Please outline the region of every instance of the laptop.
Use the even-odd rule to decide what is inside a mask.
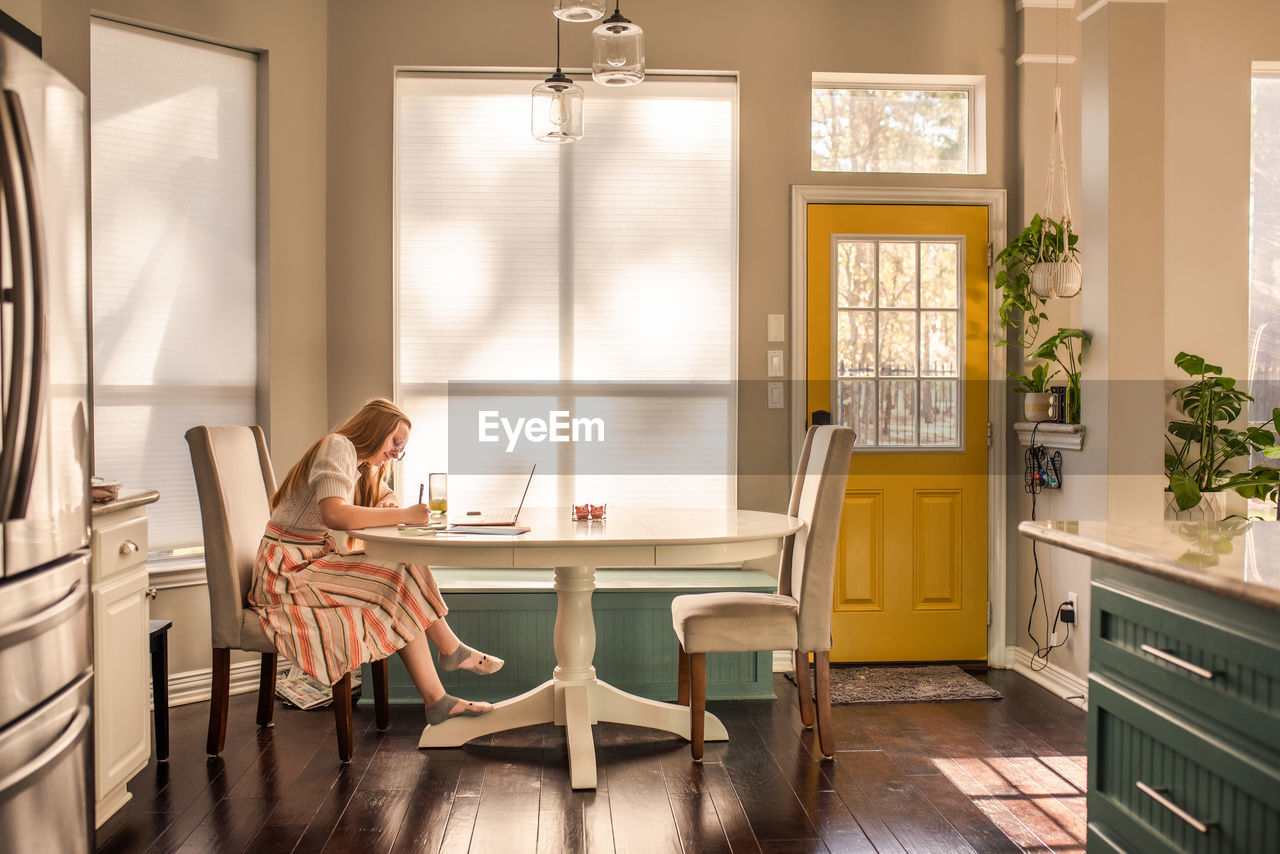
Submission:
[[[459,519],[456,526],[513,526],[517,524],[519,515],[534,473],[537,464],[534,464],[527,479],[525,488],[519,503],[515,508],[502,508],[489,512],[477,514],[468,513]]]

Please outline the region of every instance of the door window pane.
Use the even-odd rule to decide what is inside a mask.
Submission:
[[[958,244],[949,243],[921,243],[920,248],[921,288],[921,306],[927,308],[957,308],[958,302],[959,281],[957,273]]]
[[[925,241],[842,237],[836,239],[835,329],[837,398],[833,405],[840,423],[855,428],[859,447],[961,449],[962,404],[960,394],[963,372],[961,279],[962,255],[959,239]]]
[[[876,311],[847,311],[841,310],[839,314],[838,351],[838,363],[837,372],[839,377],[870,377],[875,375],[875,327]]]
[[[953,377],[958,375],[957,348],[956,312],[946,311],[925,311],[920,313],[921,321],[920,336],[921,376],[942,376]]]
[[[922,380],[920,395],[920,442],[921,446],[940,447],[954,447],[958,444],[959,406],[959,382],[954,380]]]
[[[878,373],[883,376],[904,376],[916,374],[916,313],[907,311],[881,311],[879,319],[880,346],[879,351],[880,364]]]
[[[917,275],[915,243],[881,243],[879,249],[879,307],[916,307]]]
[[[838,241],[836,256],[838,283],[837,303],[839,307],[861,308],[874,306],[876,276],[875,269],[875,243],[856,241]]]
[[[877,445],[876,424],[876,384],[872,381],[842,381],[838,382],[838,391],[837,414],[841,425],[855,426],[855,446],[873,446]]]
[[[880,404],[879,409],[880,446],[906,445],[916,445],[916,397],[917,383],[913,380],[891,380],[879,383]]]

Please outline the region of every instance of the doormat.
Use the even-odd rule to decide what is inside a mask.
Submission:
[[[869,703],[931,702],[984,699],[1003,699],[999,691],[969,675],[955,665],[929,665],[925,666],[834,666],[830,668],[831,700],[833,705]],[[795,683],[795,671],[789,671],[785,675]],[[811,667],[811,681],[815,678]]]

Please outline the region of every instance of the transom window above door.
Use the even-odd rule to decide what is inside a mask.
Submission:
[[[817,172],[970,174],[986,174],[985,115],[985,77],[978,75],[922,75],[812,72],[811,91],[811,170]]]
[[[959,271],[963,270],[963,241],[959,238],[920,239],[838,235],[832,237],[833,320],[835,395],[835,421],[856,429],[856,444],[863,449],[962,449],[960,378],[963,372],[963,293]]]

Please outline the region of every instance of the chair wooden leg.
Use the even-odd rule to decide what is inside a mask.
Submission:
[[[833,759],[836,751],[831,711],[829,658],[829,651],[814,652],[817,714],[817,724],[820,748],[824,758]]]
[[[212,674],[210,714],[206,749],[208,757],[216,757],[224,748],[228,716],[230,677],[230,649],[213,647],[212,652]]]
[[[815,714],[809,663],[809,653],[796,649],[794,656],[797,689],[800,715],[803,725],[807,728],[813,728],[815,721]]]
[[[277,662],[277,655],[273,653],[263,653],[261,662],[260,681],[256,723],[262,727],[273,727],[273,717]]]
[[[704,753],[704,735],[706,692],[706,653],[690,653],[691,731],[691,756],[696,761],[701,761]]]
[[[349,763],[352,755],[353,741],[352,718],[352,697],[351,676],[348,672],[336,683],[332,686],[333,704],[338,744],[339,757],[344,764]]]
[[[690,706],[690,657],[681,644],[679,649],[678,664],[678,690],[677,705]]]
[[[388,659],[384,658],[372,663],[371,667],[372,671],[375,706],[375,721],[378,731],[385,731],[389,725],[389,676]]]

